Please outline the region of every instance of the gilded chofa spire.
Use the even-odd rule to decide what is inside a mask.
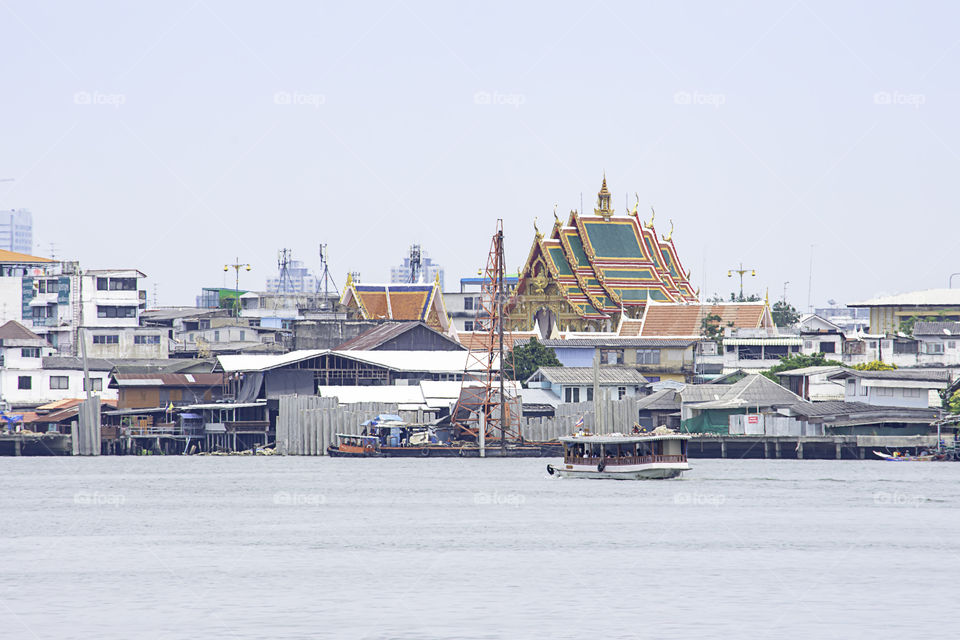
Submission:
[[[597,207],[594,213],[608,219],[613,215],[614,211],[610,205],[611,194],[608,190],[604,173],[601,189],[598,193]]]

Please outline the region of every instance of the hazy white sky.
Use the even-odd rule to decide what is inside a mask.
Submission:
[[[414,241],[445,267],[448,288],[483,265],[497,216],[504,219],[510,268],[520,265],[529,251],[534,216],[548,229],[553,209],[592,208],[604,169],[619,215],[637,191],[643,209],[655,205],[659,231],[667,232],[672,217],[680,256],[706,294],[735,289],[725,272],[739,262],[758,271],[746,289],[782,296],[806,308],[811,244],[813,248],[813,303],[851,301],[886,292],[946,286],[949,273],[960,270],[958,201],[960,13],[953,3],[812,2],[468,3],[163,2],[165,3],[0,1],[0,179],[0,209],[27,207],[34,213],[37,254],[79,259],[85,267],[138,267],[157,285],[160,305],[191,304],[201,287],[224,284],[223,265],[238,256],[254,268],[241,276],[241,287],[262,288],[282,246],[315,267],[319,242],[326,242],[339,286],[348,271],[359,271],[366,282],[384,281]]]

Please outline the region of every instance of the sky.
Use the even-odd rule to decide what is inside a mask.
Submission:
[[[247,3],[206,0],[154,3],[0,1],[0,180],[0,209],[27,208],[34,216],[35,254],[79,260],[83,268],[138,268],[147,274],[149,300],[163,306],[192,304],[202,287],[234,284],[222,267],[238,260],[253,267],[240,273],[240,288],[261,289],[275,270],[280,247],[316,269],[324,242],[338,287],[353,270],[366,282],[384,282],[414,241],[444,267],[447,289],[484,266],[497,219],[503,218],[509,271],[524,263],[532,242],[534,219],[548,231],[556,204],[562,217],[573,208],[592,210],[604,171],[618,216],[639,197],[641,213],[654,206],[658,231],[673,233],[680,258],[705,296],[738,288],[727,272],[741,264],[757,273],[744,279],[745,292],[786,299],[800,309],[912,290],[947,287],[950,272],[960,272],[957,176],[960,168],[959,9],[954,3],[814,2],[491,2]]]

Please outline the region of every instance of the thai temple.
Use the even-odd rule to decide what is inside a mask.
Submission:
[[[444,304],[438,275],[434,282],[429,284],[414,283],[366,284],[354,282],[353,277],[348,275],[347,283],[341,299],[341,304],[350,315],[365,320],[392,321],[420,321],[440,332],[447,333],[451,331],[451,323]]]
[[[684,270],[673,242],[673,222],[668,233],[658,237],[654,224],[655,213],[646,221],[641,221],[637,204],[624,215],[617,216],[611,205],[611,196],[604,176],[593,215],[571,210],[565,225],[554,211],[555,222],[548,238],[535,226],[535,237],[525,264],[521,269],[519,283],[506,308],[509,328],[516,331],[536,330],[544,337],[554,336],[561,332],[616,332],[622,321],[641,319],[648,303],[682,303],[697,302],[699,293],[689,283],[690,274]]]

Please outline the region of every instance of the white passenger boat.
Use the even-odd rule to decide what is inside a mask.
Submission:
[[[643,479],[662,479],[678,477],[682,472],[690,469],[687,459],[687,446],[690,436],[676,433],[663,427],[648,434],[627,435],[619,433],[601,435],[591,435],[579,434],[560,438],[564,452],[564,461],[562,465],[547,465],[548,473],[562,477],[601,478],[638,480]]]

